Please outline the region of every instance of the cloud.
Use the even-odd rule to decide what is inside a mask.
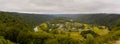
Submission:
[[[78,13],[102,13],[100,12],[109,13],[120,13],[120,5],[119,7],[120,3],[119,4],[120,0],[23,0],[25,1],[19,0],[0,0],[0,10],[8,11],[21,12],[25,12],[40,13],[45,13],[46,14],[51,13],[55,14],[54,13],[70,14],[71,12],[71,14]]]

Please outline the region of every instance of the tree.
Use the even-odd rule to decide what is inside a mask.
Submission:
[[[0,38],[0,44],[16,44],[8,40],[5,40],[1,35]]]
[[[91,30],[86,30],[88,31],[82,31],[81,34],[84,38],[87,38],[87,34],[90,34],[94,37],[100,36],[99,35],[95,33],[95,32]]]

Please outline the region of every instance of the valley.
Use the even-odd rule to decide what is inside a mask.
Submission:
[[[82,14],[68,15],[70,14],[63,16],[65,15],[55,15],[33,14],[22,13],[8,12],[0,12],[0,44],[101,44],[109,42],[109,41],[118,39],[120,34],[120,15],[118,14]]]

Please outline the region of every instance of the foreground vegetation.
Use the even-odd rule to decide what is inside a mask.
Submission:
[[[28,18],[24,17],[22,19],[19,15],[17,16],[18,15],[13,15],[10,13],[4,12],[0,12],[0,44],[103,44],[108,42],[109,41],[115,40],[119,38],[120,36],[120,29],[119,31],[120,23],[120,19],[119,15],[113,15],[113,17],[110,17],[111,15],[107,15],[109,16],[109,18],[106,18],[108,16],[104,15],[106,16],[99,16],[98,14],[99,18],[94,17],[97,19],[94,20],[93,16],[90,16],[86,18],[90,20],[86,20],[90,22],[86,22],[85,23],[85,18],[81,18],[84,20],[84,21],[79,20],[75,19],[80,17],[76,17],[74,20],[76,21],[70,20],[72,19],[61,18],[57,18],[53,17],[56,19],[48,21],[47,19],[43,22],[44,19],[42,17],[42,23],[40,22],[41,23],[36,23],[37,21],[34,23],[33,21],[29,21],[30,20],[32,16]],[[107,19],[106,20],[106,21],[100,19],[103,18]],[[28,22],[27,23],[27,19],[29,19]],[[47,17],[46,15],[45,19]],[[95,21],[98,20],[97,22]],[[113,22],[108,22],[111,21]],[[115,16],[117,16],[116,18]],[[34,27],[36,28],[33,28]]]

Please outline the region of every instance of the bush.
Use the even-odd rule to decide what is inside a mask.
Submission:
[[[120,30],[116,31],[113,31],[108,34],[104,36],[100,36],[94,39],[94,44],[99,44],[108,43],[106,42],[113,40],[111,41],[116,40],[120,37]]]

